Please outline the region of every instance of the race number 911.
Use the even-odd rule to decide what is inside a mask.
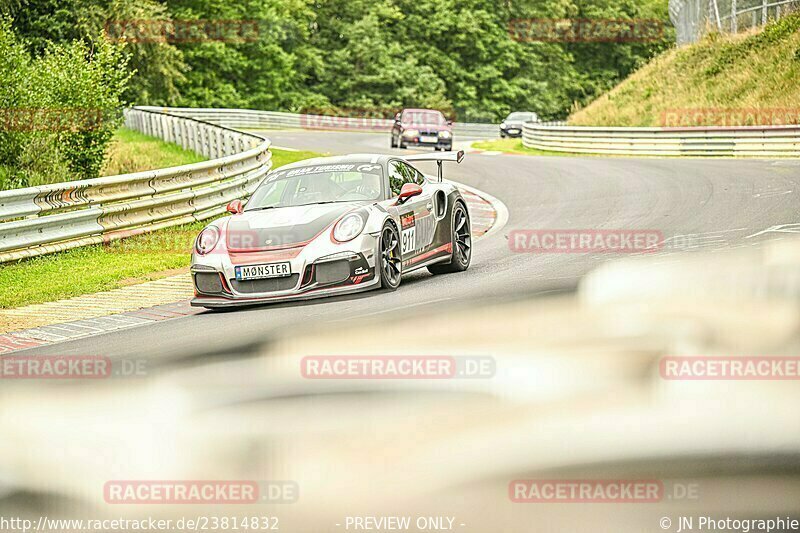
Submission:
[[[401,251],[403,255],[414,251],[415,247],[416,235],[416,228],[412,227],[402,231],[402,236]]]

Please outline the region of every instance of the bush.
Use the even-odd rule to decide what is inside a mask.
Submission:
[[[34,57],[27,52],[25,43],[14,34],[9,20],[0,20],[0,108],[0,164],[3,168],[0,178],[0,189],[22,187],[73,179],[85,179],[97,177],[103,164],[106,148],[114,132],[121,125],[122,94],[131,75],[127,70],[127,58],[118,46],[102,40],[91,44],[80,41],[50,45],[42,55]]]

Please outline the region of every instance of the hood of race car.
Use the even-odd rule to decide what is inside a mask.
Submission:
[[[226,244],[229,251],[234,252],[258,251],[302,245],[313,239],[345,213],[364,202],[348,202],[346,203],[318,204],[247,211],[229,218],[226,232]]]

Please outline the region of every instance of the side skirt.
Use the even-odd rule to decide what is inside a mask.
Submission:
[[[419,264],[413,265],[412,267],[403,270],[403,274],[409,273],[415,271],[433,264],[442,263],[448,263],[452,261],[452,255],[430,259],[432,260],[425,261]]]

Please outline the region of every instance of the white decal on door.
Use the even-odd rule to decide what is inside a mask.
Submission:
[[[411,227],[402,231],[402,237],[401,252],[403,256],[414,251],[416,243],[416,227]]]

